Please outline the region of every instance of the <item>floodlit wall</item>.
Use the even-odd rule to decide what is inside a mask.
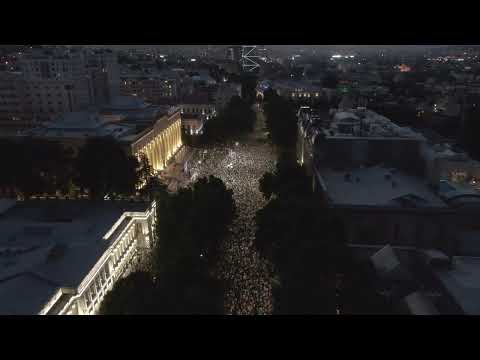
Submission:
[[[161,171],[165,169],[169,161],[182,146],[181,127],[181,118],[180,113],[177,112],[168,119],[166,125],[161,122],[166,120],[162,119],[157,122],[151,131],[146,134],[132,144],[134,156],[140,157],[140,154],[145,154],[154,171]]]
[[[111,244],[94,266],[90,272],[83,280],[77,289],[60,289],[41,311],[39,315],[96,315],[105,296],[113,287],[117,280],[122,277],[132,264],[138,251],[142,249],[150,249],[153,245],[154,224],[156,219],[156,204],[155,201],[146,213],[124,213],[101,241],[111,241]]]

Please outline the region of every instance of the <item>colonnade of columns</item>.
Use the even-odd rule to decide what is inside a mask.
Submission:
[[[152,166],[155,171],[159,171],[165,169],[167,162],[176,152],[182,145],[181,132],[181,121],[176,121],[167,128],[163,130],[158,134],[145,146],[141,150],[147,157],[151,166]]]

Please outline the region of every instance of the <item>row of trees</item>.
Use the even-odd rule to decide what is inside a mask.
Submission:
[[[474,105],[471,105],[466,108],[464,116],[463,123],[460,129],[459,139],[466,149],[471,157],[477,160],[480,160],[480,141],[478,140],[480,135],[480,101]]]
[[[137,185],[147,180],[151,175],[151,169],[146,158],[142,157],[141,161],[128,154],[114,138],[105,138],[91,138],[79,150],[77,155],[70,149],[66,148],[57,142],[34,139],[26,139],[20,142],[7,140],[0,140],[0,163],[3,169],[0,175],[0,188],[5,195],[28,198],[34,195],[57,195],[74,196],[78,194],[88,193],[91,199],[102,199],[107,195],[113,197],[120,195],[135,195]]]
[[[156,239],[152,255],[152,265],[149,271],[136,272],[119,281],[105,299],[101,310],[101,314],[223,314],[223,304],[224,284],[214,276],[214,268],[217,260],[220,241],[225,235],[235,213],[235,206],[231,190],[227,190],[223,182],[219,178],[212,177],[199,179],[191,188],[181,190],[175,194],[169,194],[163,189],[157,193],[158,219],[156,231]]]
[[[385,312],[385,304],[370,285],[371,270],[367,264],[356,260],[347,244],[344,222],[338,215],[329,210],[322,194],[313,191],[312,179],[307,173],[305,167],[301,167],[296,161],[295,150],[297,136],[296,119],[293,106],[287,101],[271,91],[265,93],[264,108],[271,140],[281,150],[274,173],[265,173],[259,182],[260,190],[267,201],[267,205],[256,213],[256,235],[255,244],[260,255],[272,263],[276,274],[274,293],[275,306],[274,311],[278,314],[323,314],[350,313],[372,313]]]
[[[211,74],[217,81],[222,82],[224,78],[233,83],[237,83],[241,85],[241,96],[236,96],[232,97],[226,106],[216,117],[209,120],[205,125],[202,136],[190,135],[183,132],[183,140],[185,144],[194,147],[201,147],[210,145],[227,140],[252,131],[255,123],[256,115],[252,108],[256,98],[256,88],[258,79],[255,75],[245,74],[240,75],[228,73],[216,66],[209,68]]]
[[[45,193],[54,193],[58,190],[64,193],[69,194],[72,190],[73,169],[72,152],[64,150],[60,144],[51,142],[47,142],[31,139],[22,142],[18,142],[2,139],[0,142],[0,162],[2,169],[0,173],[0,186],[4,196],[21,196],[28,197],[34,194]]]
[[[276,275],[274,292],[275,314],[324,314],[349,313],[354,314],[387,313],[387,306],[384,300],[375,292],[371,283],[372,270],[368,263],[357,261],[347,245],[344,224],[337,215],[329,211],[322,196],[312,191],[311,180],[303,168],[289,158],[280,157],[274,173],[266,173],[260,181],[260,189],[264,196],[269,201],[265,207],[257,212],[256,217],[257,230],[255,244],[261,256],[269,260],[274,266]]]
[[[244,73],[243,75],[242,73],[240,80],[242,97],[250,106],[254,104],[256,100],[256,89],[258,81],[258,79],[256,75],[248,73]]]
[[[295,148],[297,136],[297,119],[294,106],[286,99],[280,96],[273,90],[270,89],[264,92],[264,102],[263,107],[266,118],[266,126],[269,133],[269,137],[273,144],[282,151],[287,151]]]
[[[265,207],[257,212],[256,221],[257,225],[256,246],[260,254],[274,264],[277,277],[275,293],[275,312],[279,314],[317,314],[321,313],[334,314],[336,310],[336,276],[342,266],[345,246],[341,225],[335,224],[329,216],[321,198],[313,193],[311,183],[304,169],[288,158],[280,158],[274,173],[266,173],[260,181],[260,189],[266,199],[270,200]]]
[[[230,139],[252,131],[254,126],[256,115],[250,103],[246,100],[238,96],[233,96],[225,109],[217,116],[209,120],[205,125],[203,134],[199,136],[189,136],[184,134],[185,143],[191,146],[204,146],[213,144]]]

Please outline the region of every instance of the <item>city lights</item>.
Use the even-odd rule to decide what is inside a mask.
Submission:
[[[255,235],[255,225],[254,218],[255,212],[266,203],[258,188],[258,180],[265,171],[273,171],[274,165],[274,154],[271,148],[265,144],[233,142],[222,147],[200,154],[206,156],[201,166],[194,166],[193,171],[195,178],[213,175],[221,178],[229,189],[232,189],[237,207],[238,215],[231,229],[231,238],[227,240],[222,248],[223,259],[219,265],[221,277],[229,281],[231,285],[227,290],[225,302],[227,314],[247,315],[252,314],[271,314],[273,310],[271,275],[271,266],[260,259],[253,243]]]
[[[0,266],[0,313],[32,313],[42,315],[96,315],[117,311],[125,313],[259,315],[313,313],[338,315],[375,313],[480,314],[480,280],[480,258],[478,254],[480,199],[480,109],[480,46],[448,45],[146,45],[0,45],[0,134],[5,174],[0,177]]]

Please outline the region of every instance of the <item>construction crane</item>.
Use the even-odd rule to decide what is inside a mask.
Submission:
[[[247,72],[251,72],[260,67],[260,66],[257,59],[261,57],[256,53],[256,50],[257,46],[255,45],[243,45],[242,48],[241,63],[243,71]]]

